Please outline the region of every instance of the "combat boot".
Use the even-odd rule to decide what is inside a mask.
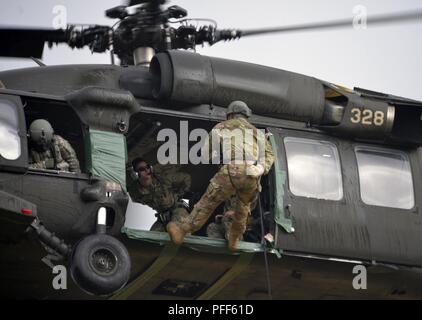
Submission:
[[[234,232],[229,232],[228,239],[228,249],[231,251],[236,251],[237,249],[237,243],[240,237],[239,236],[239,235]]]
[[[246,229],[245,225],[237,220],[234,220],[231,225],[231,227],[227,235],[228,237],[228,246],[229,250],[234,251],[238,250],[237,249],[237,243],[242,237]]]
[[[166,229],[170,237],[174,244],[178,245],[178,246],[182,244],[184,239],[184,238],[188,232],[182,225],[179,225],[172,221],[167,224]]]

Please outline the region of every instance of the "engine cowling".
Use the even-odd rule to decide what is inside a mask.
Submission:
[[[321,81],[314,78],[278,69],[242,62],[204,56],[190,52],[176,51],[168,51],[156,55],[151,62],[150,71],[153,77],[153,96],[158,99],[170,100],[184,103],[201,104],[211,104],[221,106],[227,106],[232,100],[241,100],[247,103],[255,114],[268,115],[274,117],[299,121],[310,121],[317,124],[321,123],[324,111],[325,98],[324,87]]]

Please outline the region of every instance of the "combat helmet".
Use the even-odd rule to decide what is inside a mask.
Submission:
[[[47,120],[43,119],[39,119],[32,122],[29,128],[29,136],[31,140],[31,141],[40,146],[44,146],[45,147],[47,146],[53,141],[54,131],[51,125]]]
[[[235,101],[231,102],[227,109],[226,117],[227,115],[227,117],[231,114],[241,114],[247,118],[248,118],[251,116],[252,112],[245,102],[241,101]]]

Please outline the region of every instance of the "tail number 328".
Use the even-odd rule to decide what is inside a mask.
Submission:
[[[354,108],[351,110],[352,116],[350,119],[352,123],[357,124],[359,123],[363,125],[371,125],[380,126],[384,125],[385,117],[385,116],[384,112],[380,111],[375,111],[375,112],[369,109],[366,109]]]

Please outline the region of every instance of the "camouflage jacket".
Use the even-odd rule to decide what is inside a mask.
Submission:
[[[178,201],[190,188],[191,182],[191,178],[189,174],[181,172],[175,172],[165,177],[157,174],[153,174],[151,186],[147,188],[141,186],[138,180],[134,181],[128,188],[129,193],[133,201],[148,205],[159,213],[164,212],[175,207]]]
[[[30,150],[30,168],[49,169],[66,171],[75,172],[80,172],[80,167],[78,159],[74,150],[68,141],[58,135],[54,135],[53,144],[51,148],[44,151],[39,151],[34,148]]]
[[[242,164],[246,161],[256,164],[262,164],[264,168],[264,174],[268,174],[274,162],[274,154],[271,145],[266,136],[264,130],[259,130],[245,118],[235,118],[218,123],[211,131],[209,137],[204,146],[203,155],[208,156],[210,161],[227,164],[230,163]]]

